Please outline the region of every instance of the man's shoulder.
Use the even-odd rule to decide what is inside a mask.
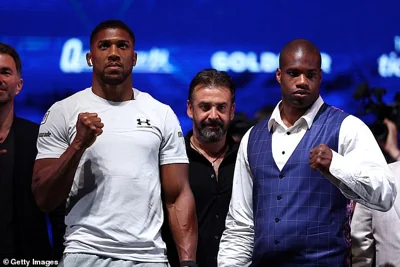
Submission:
[[[329,117],[332,117],[333,115],[337,115],[336,116],[344,119],[351,116],[354,117],[354,116],[342,109],[333,105],[332,105],[325,103],[324,104],[321,108],[320,107],[319,113],[323,112],[321,113],[329,112]]]
[[[77,101],[79,99],[88,97],[88,90],[90,90],[90,88],[86,88],[84,89],[74,93],[67,97],[56,102],[57,103],[67,103]]]
[[[24,118],[19,117],[15,116],[13,126],[15,130],[15,134],[18,141],[24,143],[25,145],[30,143],[36,145],[36,141],[39,130],[39,124],[36,123],[31,121]]]
[[[137,97],[138,102],[139,102],[146,106],[156,110],[159,111],[164,112],[169,109],[170,109],[170,106],[167,104],[160,101],[155,98],[150,94],[145,92],[134,89],[135,91],[135,95],[136,93],[138,94]]]
[[[145,102],[151,102],[158,105],[166,106],[168,105],[155,98],[149,93],[141,91],[135,88],[134,87],[135,92],[135,96],[137,93],[137,97],[138,101]]]
[[[15,119],[15,124],[13,124],[17,127],[23,127],[28,130],[37,131],[39,128],[39,124],[36,123],[24,118],[16,116]]]
[[[68,113],[66,114],[73,112],[76,108],[78,106],[82,103],[85,103],[86,99],[90,101],[90,96],[89,92],[90,88],[86,88],[71,95],[55,102],[49,109],[44,116],[42,121],[41,124],[43,124],[46,120],[50,112],[53,113],[63,114]]]

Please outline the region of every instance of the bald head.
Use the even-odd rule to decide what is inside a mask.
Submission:
[[[288,61],[289,60],[294,58],[305,57],[312,57],[310,58],[317,57],[318,59],[318,67],[321,68],[321,55],[319,49],[311,42],[307,40],[303,39],[295,39],[290,42],[283,47],[280,53],[279,60],[279,68],[283,68]]]

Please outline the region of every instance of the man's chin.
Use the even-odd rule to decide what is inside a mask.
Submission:
[[[104,84],[113,85],[119,85],[123,83],[125,79],[120,75],[108,75],[110,76],[106,76],[103,78],[103,82]]]
[[[202,135],[202,138],[204,142],[209,143],[213,143],[221,141],[223,136],[221,133],[221,135],[219,134],[204,134],[206,135]]]
[[[12,98],[0,98],[0,105],[3,105],[8,103],[12,101]]]

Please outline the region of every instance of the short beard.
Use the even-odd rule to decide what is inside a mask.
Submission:
[[[121,84],[126,81],[127,78],[131,75],[132,71],[132,69],[130,69],[130,72],[114,72],[109,74],[104,72],[101,72],[100,77],[101,81],[105,84],[107,85],[116,86]]]
[[[105,84],[114,86],[122,84],[125,80],[126,80],[127,76],[122,74],[118,76],[113,76],[102,73],[100,77],[103,83]]]
[[[227,131],[224,126],[224,124],[220,121],[215,121],[213,122],[203,122],[199,125],[201,126],[196,126],[199,136],[201,140],[207,143],[213,143],[222,140]],[[220,127],[217,129],[210,129],[206,126],[216,126],[216,125]]]
[[[7,104],[12,101],[13,101],[13,98],[10,96],[8,95],[4,98],[0,98],[0,106],[3,106]]]

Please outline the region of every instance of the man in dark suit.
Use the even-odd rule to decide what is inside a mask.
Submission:
[[[48,216],[39,210],[33,197],[31,186],[33,166],[37,152],[36,145],[39,125],[24,119],[16,117],[14,113],[14,97],[21,91],[23,84],[21,76],[21,61],[17,52],[9,45],[0,42],[0,260],[6,259],[27,260],[60,260],[63,250],[63,235],[65,231],[64,220],[64,211],[62,206]],[[47,221],[51,222],[50,233],[47,226]]]

